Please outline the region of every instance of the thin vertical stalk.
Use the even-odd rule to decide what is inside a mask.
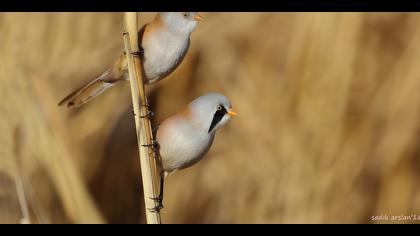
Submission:
[[[123,35],[125,50],[127,58],[133,106],[135,116],[135,120],[139,150],[144,196],[147,224],[161,224],[160,213],[157,211],[150,211],[157,206],[157,202],[152,199],[158,195],[157,190],[158,177],[157,165],[154,153],[151,148],[153,137],[148,111],[148,105],[143,82],[142,74],[142,67],[138,39],[138,30],[137,13],[133,12],[126,12],[124,16],[125,30]]]

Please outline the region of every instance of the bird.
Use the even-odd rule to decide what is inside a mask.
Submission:
[[[193,165],[199,161],[206,155],[213,143],[216,131],[227,123],[231,117],[238,114],[232,110],[231,102],[223,95],[219,93],[208,93],[197,98],[178,112],[163,121],[155,130],[155,134],[157,146],[156,151],[159,158],[160,192],[158,197],[153,199],[157,201],[158,205],[152,210],[156,211],[163,208],[163,193],[164,179],[169,175],[179,170],[184,169]]]
[[[144,71],[143,80],[146,85],[155,83],[165,78],[170,74],[181,64],[190,46],[190,37],[199,22],[204,18],[196,12],[161,12],[156,15],[153,21],[144,25],[138,33],[139,43]],[[99,95],[119,81],[129,80],[128,67],[126,56],[123,53],[110,67],[99,76],[90,82],[77,89],[61,100],[58,104],[60,106],[67,103],[67,107],[80,107]]]

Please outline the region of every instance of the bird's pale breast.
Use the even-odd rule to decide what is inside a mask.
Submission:
[[[177,117],[172,117],[161,124],[156,137],[160,147],[160,153],[164,170],[170,172],[188,167],[194,164],[202,158],[208,151],[214,139],[214,135],[196,129],[190,124],[186,122],[181,118]]]
[[[144,69],[149,83],[153,83],[165,77],[177,68],[177,67],[182,61],[189,47],[189,35],[180,35],[174,34],[170,31],[162,29],[153,28],[146,31],[143,37],[142,44],[144,51]]]

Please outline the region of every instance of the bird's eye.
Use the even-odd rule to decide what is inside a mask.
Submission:
[[[190,14],[186,12],[182,15],[185,17],[188,17],[189,15]]]
[[[220,105],[218,105],[217,108],[218,111],[221,111],[222,110],[222,106]]]

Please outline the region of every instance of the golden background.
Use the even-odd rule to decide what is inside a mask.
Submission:
[[[175,173],[167,179],[162,219],[164,223],[365,223],[392,222],[419,223],[413,220],[399,221],[372,221],[374,215],[420,215],[419,156],[420,116],[420,14],[400,13],[202,13],[205,18],[193,33],[191,47],[183,63],[169,78],[148,89],[155,115],[153,123],[157,124],[197,97],[208,92],[221,92],[230,99],[238,115],[217,133],[215,142],[205,159],[191,168]],[[32,223],[134,223],[145,222],[134,123],[128,82],[119,84],[80,109],[72,110],[57,106],[58,101],[73,90],[101,73],[119,56],[122,48],[123,13],[0,13],[0,223],[19,223],[23,217],[17,196],[25,196]],[[154,18],[154,13],[140,14],[140,23],[144,24]],[[24,189],[19,195],[16,189]]]

